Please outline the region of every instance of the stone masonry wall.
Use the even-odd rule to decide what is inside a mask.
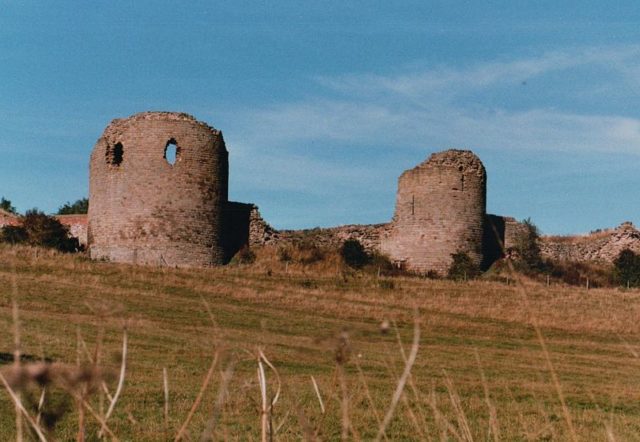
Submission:
[[[452,262],[451,254],[458,252],[466,252],[478,266],[483,264],[483,253],[482,253],[486,207],[486,172],[479,158],[470,151],[460,150],[449,150],[434,154],[426,161],[414,168],[404,172],[399,179],[395,214],[389,235],[382,240],[381,250],[392,259],[403,263],[408,270],[422,272],[435,271],[444,275]]]
[[[70,214],[68,215],[53,215],[57,220],[68,228],[70,236],[77,238],[79,242],[82,246],[87,246],[87,236],[88,218],[86,214]]]
[[[223,209],[228,197],[228,156],[222,133],[186,114],[162,112],[146,112],[124,119],[117,119],[111,122],[95,145],[90,162],[90,198],[88,236],[90,255],[93,259],[107,259],[111,261],[176,266],[196,266],[220,264],[225,260],[222,239]],[[167,145],[177,145],[176,161],[172,166],[165,158]]]
[[[10,225],[13,226],[18,225],[20,224],[20,220],[19,216],[1,209],[0,210],[0,228],[6,225]]]
[[[629,249],[640,255],[640,231],[630,222],[626,222],[614,229],[610,229],[587,235],[560,237],[542,237],[540,243],[541,254],[545,257],[561,261],[589,261],[612,262],[622,250]]]

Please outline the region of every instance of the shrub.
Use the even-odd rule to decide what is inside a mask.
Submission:
[[[541,256],[539,245],[540,234],[538,229],[529,217],[522,222],[523,226],[521,230],[516,236],[514,249],[517,255],[515,263],[517,269],[529,273],[535,273],[544,270],[544,263]]]
[[[57,213],[58,215],[77,214],[84,214],[88,213],[89,202],[87,198],[79,199],[72,204],[68,202],[59,208]]]
[[[12,205],[11,201],[3,197],[1,198],[0,199],[0,209],[2,209],[10,213],[16,214],[17,213],[15,207]]]
[[[251,264],[255,262],[256,256],[254,252],[250,249],[248,245],[245,244],[236,254],[232,259],[231,262],[237,264]]]
[[[345,263],[352,268],[361,268],[370,262],[370,257],[365,250],[361,243],[357,240],[353,239],[348,239],[342,245],[340,251],[340,255]]]
[[[25,243],[28,239],[26,230],[21,226],[12,226],[8,225],[3,227],[0,231],[0,242],[6,242],[4,243],[14,244]]]
[[[56,219],[41,212],[36,209],[33,209],[26,212],[22,220],[22,225],[18,227],[5,226],[2,230],[2,240],[11,243],[25,243],[30,245],[56,249],[60,251],[67,252],[77,251],[81,249],[77,239],[69,236],[68,229]]]
[[[448,271],[448,279],[461,280],[474,279],[481,274],[479,266],[474,263],[467,253],[463,252],[458,252],[451,255],[453,260]]]
[[[616,281],[620,284],[631,287],[636,287],[640,286],[640,256],[629,249],[622,250],[614,261],[614,273]]]

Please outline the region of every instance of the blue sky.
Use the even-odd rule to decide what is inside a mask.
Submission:
[[[88,195],[88,157],[95,142],[111,119],[147,110],[185,111],[223,131],[230,155],[230,198],[258,204],[265,218],[279,229],[388,221],[392,216],[398,175],[434,152],[452,147],[472,149],[481,157],[488,172],[488,212],[532,219],[546,233],[576,233],[617,225],[626,219],[640,224],[640,9],[636,2],[396,1],[176,1],[42,2],[27,0],[0,0],[0,192],[22,211],[35,206],[51,213],[64,203]]]

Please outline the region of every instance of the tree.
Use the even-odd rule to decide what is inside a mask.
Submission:
[[[458,252],[451,255],[452,257],[452,262],[449,268],[447,276],[449,279],[460,280],[473,279],[480,275],[481,272],[479,266],[475,264],[468,254],[464,252]]]
[[[614,261],[614,275],[617,282],[623,285],[631,287],[636,287],[640,286],[640,256],[629,249],[624,249],[619,254]]]
[[[26,242],[31,245],[52,248],[65,252],[72,252],[80,249],[77,238],[70,237],[67,227],[62,224],[55,218],[35,209],[27,211],[23,219],[22,225],[27,237]]]
[[[89,201],[86,197],[81,199],[79,199],[72,204],[68,202],[59,208],[57,213],[58,215],[77,214],[86,214],[88,211]]]
[[[349,239],[344,242],[340,250],[340,254],[345,263],[350,267],[359,269],[366,265],[370,261],[370,257],[367,253],[362,245],[358,240],[354,239]]]
[[[11,201],[3,197],[1,198],[0,199],[0,209],[2,209],[10,213],[17,214],[16,209],[12,204]]]
[[[517,254],[517,263],[521,270],[531,272],[536,272],[544,269],[544,263],[542,259],[539,244],[540,233],[536,225],[528,218],[522,221],[522,227],[516,237],[514,248]]]
[[[26,231],[23,226],[18,226],[4,225],[0,230],[0,242],[4,242],[10,244],[14,244],[25,243],[28,239]]]

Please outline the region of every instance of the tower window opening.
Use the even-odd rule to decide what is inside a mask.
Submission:
[[[124,149],[122,143],[118,142],[112,146],[108,146],[106,153],[106,157],[107,163],[113,166],[120,166],[123,160]]]
[[[164,158],[167,162],[169,164],[173,166],[180,158],[180,148],[177,144],[175,139],[171,138],[166,144],[164,154]]]

